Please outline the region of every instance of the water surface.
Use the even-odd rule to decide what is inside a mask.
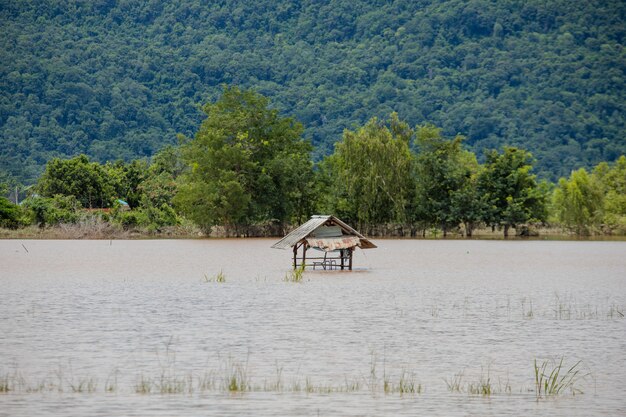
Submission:
[[[622,383],[626,374],[626,242],[375,240],[380,248],[356,253],[353,272],[306,271],[303,283],[283,282],[290,265],[290,252],[271,249],[272,240],[263,239],[223,240],[85,241],[0,241],[0,376],[10,381],[11,392],[0,394],[0,415],[17,416],[43,415],[308,415],[552,415],[575,416],[626,414]],[[561,360],[570,366],[581,360],[580,371],[588,375],[575,384],[583,394],[536,400],[533,362]],[[250,392],[229,394],[227,379],[239,372]],[[488,380],[494,392],[489,396],[473,395],[470,388]],[[398,393],[400,382],[409,383],[418,393]],[[460,378],[459,391],[451,392],[447,385]],[[220,270],[225,274],[226,283],[213,282]],[[160,394],[164,387],[180,392]],[[392,387],[386,394],[385,381]]]

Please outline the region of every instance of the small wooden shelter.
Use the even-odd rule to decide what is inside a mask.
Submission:
[[[310,220],[291,232],[271,247],[278,249],[284,249],[293,248],[293,268],[308,267],[326,269],[345,269],[352,270],[352,259],[354,250],[358,247],[364,249],[377,248],[372,242],[354,229],[332,215],[313,215]],[[307,249],[314,249],[319,253],[307,256]],[[299,257],[299,249],[303,251]]]

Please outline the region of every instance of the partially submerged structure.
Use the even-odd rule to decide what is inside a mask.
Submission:
[[[354,229],[332,215],[314,215],[310,220],[291,232],[271,247],[278,249],[284,249],[293,248],[293,268],[308,267],[326,269],[345,269],[352,270],[352,263],[353,253],[356,248],[369,249],[377,247],[372,242]],[[307,256],[307,249],[315,249],[318,253],[311,253]]]

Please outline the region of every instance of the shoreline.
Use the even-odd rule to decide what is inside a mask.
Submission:
[[[8,229],[0,228],[0,240],[141,240],[216,239],[247,239],[272,238],[281,239],[283,235],[263,230],[264,233],[257,233],[244,236],[235,236],[224,232],[223,228],[217,228],[209,234],[203,233],[200,229],[193,227],[169,227],[154,231],[134,229],[130,230],[121,229],[110,224],[106,224],[99,228],[83,227],[76,225],[64,225],[42,228],[31,226],[20,229]],[[554,227],[534,228],[532,236],[516,234],[517,230],[513,228],[510,236],[504,237],[502,231],[493,231],[489,228],[477,229],[470,238],[459,232],[449,233],[444,237],[440,231],[434,232],[428,231],[424,237],[421,233],[411,236],[396,233],[381,233],[381,227],[376,227],[374,233],[365,233],[369,238],[384,240],[469,240],[536,241],[626,241],[626,235],[602,234],[597,234],[582,236]],[[392,231],[392,228],[384,228],[386,232]]]

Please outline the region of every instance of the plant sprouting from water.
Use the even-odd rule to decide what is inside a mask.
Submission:
[[[462,371],[458,373],[457,373],[449,380],[444,378],[444,382],[446,383],[447,387],[450,392],[462,392],[462,385],[463,373]]]
[[[299,283],[303,281],[304,270],[305,268],[304,264],[296,268],[289,272],[285,275],[284,280],[286,282],[290,282]]]
[[[143,376],[145,375],[141,374],[134,388],[135,388],[135,392],[139,394],[150,394],[152,390],[153,385],[152,381],[148,378],[147,378]]]
[[[247,363],[245,364],[233,361],[229,359],[225,365],[224,364],[222,383],[221,389],[232,393],[250,391],[252,387],[247,372]]]
[[[10,391],[11,390],[10,385],[10,378],[8,372],[7,374],[1,375],[0,378],[0,393],[6,393]]]
[[[577,362],[567,370],[563,367],[564,358],[561,358],[559,363],[549,368],[550,362],[547,360],[538,365],[536,358],[534,362],[535,388],[537,398],[541,398],[544,396],[556,396],[569,391],[573,394],[582,393],[582,391],[575,385],[587,375],[581,374],[581,361]]]
[[[224,283],[226,282],[226,276],[223,271],[224,270],[220,270],[216,275],[209,277],[205,272],[204,277],[205,282],[209,282]]]

